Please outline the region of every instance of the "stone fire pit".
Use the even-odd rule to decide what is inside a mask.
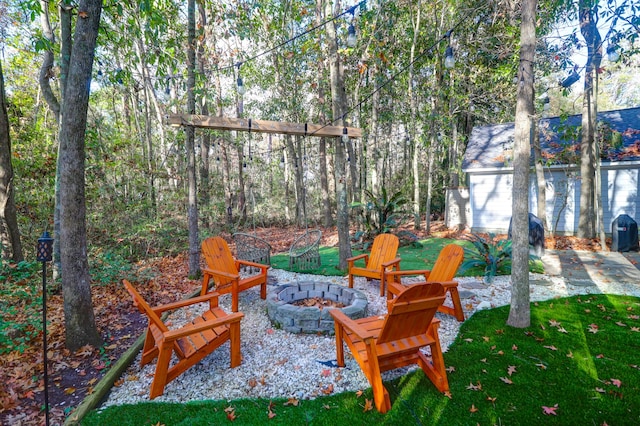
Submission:
[[[334,333],[334,326],[333,317],[328,313],[332,309],[339,309],[352,319],[362,318],[366,316],[367,300],[366,296],[359,291],[341,285],[324,282],[305,281],[287,285],[279,286],[267,295],[267,312],[269,317],[274,325],[292,333]],[[292,303],[311,298],[319,298],[344,304],[342,308],[323,306],[297,306]]]

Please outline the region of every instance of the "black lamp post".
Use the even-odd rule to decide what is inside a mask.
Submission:
[[[42,235],[38,240],[37,249],[37,261],[42,262],[42,300],[43,308],[42,312],[43,320],[43,349],[44,371],[44,399],[46,424],[48,426],[49,424],[48,384],[47,351],[46,313],[46,295],[47,291],[46,286],[46,263],[52,260],[53,240],[47,231],[44,231]]]

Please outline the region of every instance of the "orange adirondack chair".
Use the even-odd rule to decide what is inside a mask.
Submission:
[[[363,254],[347,259],[348,263],[348,272],[349,288],[353,288],[353,284],[354,276],[362,276],[368,279],[376,279],[380,280],[380,296],[384,296],[385,290],[385,277],[384,272],[390,270],[398,270],[401,259],[396,255],[399,244],[398,236],[390,234],[379,234],[374,240],[369,254]],[[355,262],[360,259],[364,259],[365,266],[361,267],[355,266]]]
[[[230,340],[231,364],[232,369],[241,363],[240,340],[240,320],[245,316],[241,313],[228,314],[218,307],[218,294],[213,292],[206,295],[152,308],[148,304],[131,284],[128,280],[123,280],[124,285],[132,297],[134,305],[148,317],[148,323],[141,361],[141,367],[158,357],[150,392],[150,400],[162,395],[167,384],[226,342]],[[163,312],[196,304],[208,301],[210,309],[194,319],[188,324],[171,331],[160,318]],[[169,368],[172,354],[176,355],[179,361]]]
[[[218,236],[205,239],[202,243],[202,252],[206,260],[207,267],[203,269],[203,277],[201,295],[205,295],[208,289],[210,280],[213,280],[216,292],[220,294],[232,293],[232,312],[238,312],[239,304],[239,293],[256,285],[261,285],[260,297],[266,300],[266,293],[267,271],[270,266],[249,261],[234,259],[226,241]],[[251,267],[259,269],[258,273],[241,279],[239,272],[243,266]]]
[[[465,318],[458,290],[458,283],[453,280],[464,257],[464,248],[456,244],[449,244],[442,249],[438,257],[431,270],[408,270],[404,271],[400,270],[385,272],[387,285],[387,295],[389,302],[396,295],[402,292],[408,286],[401,284],[401,276],[407,276],[424,275],[426,283],[437,282],[441,283],[450,297],[453,307],[443,305],[439,307],[438,311],[455,316],[458,321],[464,321]]]
[[[372,387],[375,405],[379,412],[385,413],[392,407],[388,392],[382,383],[381,372],[417,363],[440,392],[447,392],[449,388],[438,332],[440,321],[434,318],[435,312],[445,298],[443,287],[437,283],[412,285],[398,295],[390,305],[389,313],[383,318],[377,316],[353,320],[337,309],[329,310],[334,319],[336,339],[337,362],[340,367],[345,367],[343,341],[346,343]],[[430,346],[431,360],[419,349]]]

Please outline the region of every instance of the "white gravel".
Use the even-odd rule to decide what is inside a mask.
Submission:
[[[369,388],[368,382],[346,348],[346,368],[337,368],[334,336],[300,335],[273,328],[266,314],[266,301],[260,299],[258,287],[240,293],[240,310],[245,315],[241,323],[241,338],[242,364],[233,370],[229,366],[229,344],[227,343],[166,386],[164,394],[154,401],[183,402],[194,400],[230,400],[240,398],[273,398],[277,397],[307,399],[326,394]],[[530,274],[531,301],[537,301],[577,294],[611,293],[640,296],[640,286],[634,283],[596,283],[592,285],[570,285],[561,277]],[[504,305],[510,302],[510,276],[501,276],[487,287],[477,278],[459,278],[459,289],[467,318],[479,309]],[[149,391],[155,368],[155,361],[140,369],[138,358],[124,373],[122,384],[114,388],[102,406],[148,401]],[[368,298],[368,316],[386,314],[386,298],[379,297],[379,282],[356,278],[355,288],[366,293]],[[299,281],[327,281],[347,286],[346,277],[322,277],[271,269],[269,273],[270,281],[282,284]],[[446,351],[457,335],[460,323],[451,316],[437,313],[441,320],[440,335],[443,350]],[[383,373],[383,379],[388,380],[406,373],[406,368]],[[230,311],[230,295],[222,295],[219,303],[225,310]],[[170,322],[176,326],[189,311],[173,317]]]

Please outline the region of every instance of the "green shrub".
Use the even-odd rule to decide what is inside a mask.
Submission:
[[[21,262],[17,264],[10,264],[3,261],[0,267],[0,311],[0,355],[16,351],[23,353],[32,340],[37,339],[42,329],[41,317],[42,311],[42,297],[37,262]]]
[[[499,271],[509,274],[511,270],[512,241],[507,239],[497,240],[494,234],[489,233],[489,238],[485,238],[480,235],[472,233],[467,239],[473,244],[472,248],[464,247],[465,255],[464,260],[459,269],[460,275],[473,268],[482,268],[485,279],[488,283],[492,283]]]

